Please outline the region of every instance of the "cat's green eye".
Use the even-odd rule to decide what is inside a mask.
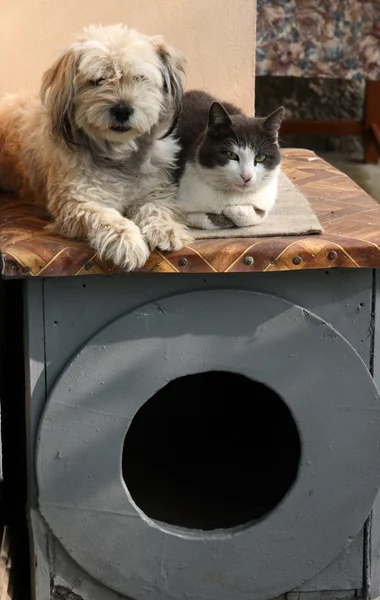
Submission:
[[[239,158],[237,154],[232,151],[227,151],[226,153],[227,157],[231,160],[239,161]]]
[[[263,155],[257,155],[255,158],[256,163],[263,163],[266,159],[267,158],[265,154],[261,154]]]

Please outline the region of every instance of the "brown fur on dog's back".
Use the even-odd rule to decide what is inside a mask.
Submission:
[[[44,120],[46,121],[46,116],[37,96],[24,96],[12,94],[0,98],[0,191],[16,192],[23,199],[46,204],[46,181],[41,167],[35,159],[33,147],[30,143],[33,139],[38,143],[43,143],[49,147],[49,142],[44,135],[44,140],[40,139],[40,135]]]

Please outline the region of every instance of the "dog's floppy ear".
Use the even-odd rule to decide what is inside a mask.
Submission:
[[[79,58],[79,54],[75,49],[71,47],[60,56],[51,67],[44,74],[40,91],[42,103],[46,106],[51,119],[53,135],[64,139],[67,146],[72,147],[76,145],[74,133],[73,120],[73,114],[75,91],[75,75]]]
[[[167,45],[161,36],[152,37],[153,43],[162,63],[162,69],[164,81],[164,90],[167,95],[170,106],[172,110],[172,120],[168,130],[163,137],[169,136],[175,128],[182,108],[183,87],[182,85],[181,74],[185,73],[186,60],[182,54],[177,50]]]

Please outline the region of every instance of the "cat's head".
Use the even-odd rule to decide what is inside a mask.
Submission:
[[[204,178],[212,185],[225,190],[245,192],[251,192],[260,187],[278,172],[281,159],[278,142],[278,134],[283,114],[282,106],[265,118],[250,118],[241,114],[229,115],[223,106],[217,102],[213,102],[209,111],[208,125],[197,151],[196,158]]]

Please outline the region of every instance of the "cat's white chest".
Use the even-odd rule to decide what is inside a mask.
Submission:
[[[179,200],[180,206],[183,211],[188,213],[199,212],[222,214],[224,209],[229,206],[238,206],[251,205],[266,212],[270,210],[274,204],[277,196],[279,168],[274,171],[269,179],[255,190],[242,192],[225,191],[213,186],[202,178],[202,175],[194,164],[188,163],[180,182],[179,191]]]
[[[192,165],[188,164],[181,179],[179,189],[179,202],[182,210],[186,212],[208,212],[219,213],[222,211],[224,198],[223,193],[218,190],[213,188],[200,177]]]

